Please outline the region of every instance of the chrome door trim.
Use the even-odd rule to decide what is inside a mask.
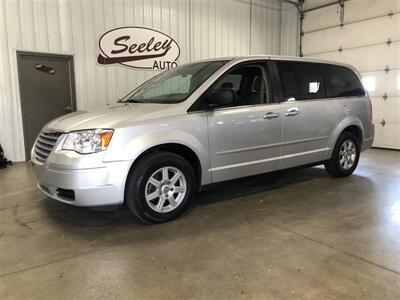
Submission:
[[[330,137],[328,136],[320,136],[322,137],[317,137],[313,138],[305,139],[294,140],[286,142],[282,142],[281,145],[282,146],[294,144],[299,143],[311,141],[316,141],[326,139]]]
[[[269,103],[264,103],[247,105],[233,106],[224,107],[220,107],[213,109],[206,109],[191,111],[187,111],[187,114],[204,113],[218,111],[233,110],[237,109],[250,108],[262,106],[280,105],[281,104],[277,102],[271,102]]]
[[[285,113],[285,116],[295,116],[299,114],[299,110],[298,107],[294,107],[287,109]]]
[[[208,170],[212,172],[239,167],[240,167],[262,163],[282,159],[294,157],[304,155],[316,153],[326,151],[330,149],[329,147],[325,147],[327,148],[323,148],[304,152],[282,156],[275,157],[271,158],[254,161],[247,162],[229,165],[213,168],[212,168]]]
[[[213,153],[216,155],[221,155],[235,153],[243,152],[248,151],[261,149],[268,148],[277,147],[281,146],[281,143],[277,143],[273,144],[263,145],[258,146],[242,148],[230,150],[222,151]]]
[[[341,100],[345,99],[345,100],[349,99],[353,99],[367,97],[366,93],[365,95],[361,96],[352,96],[334,97],[317,98],[309,99],[296,99],[295,101],[291,101],[283,100],[279,101],[279,103],[284,104],[291,103],[293,104],[297,102],[303,102],[322,101],[328,101],[337,100]]]
[[[271,119],[279,117],[279,113],[272,112],[268,112],[262,117],[265,119]]]
[[[257,150],[259,149],[277,147],[281,146],[288,145],[305,142],[310,141],[314,141],[321,140],[329,138],[329,136],[321,136],[323,137],[319,137],[307,139],[303,139],[285,142],[258,146],[242,148],[217,152],[213,153],[216,155],[221,155],[235,153],[253,150]]]

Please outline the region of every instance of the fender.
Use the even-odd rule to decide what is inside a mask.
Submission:
[[[335,146],[337,140],[339,136],[344,130],[346,128],[353,125],[358,127],[361,131],[362,134],[361,141],[365,135],[364,131],[365,133],[364,127],[360,119],[354,116],[347,116],[341,120],[336,126],[333,131],[328,142],[328,146],[329,150],[327,152],[327,157],[325,158],[329,159],[332,155],[333,150]]]
[[[193,151],[199,159],[202,171],[201,184],[207,184],[211,182],[211,173],[204,170],[210,170],[208,151],[208,140],[202,142],[196,137],[188,133],[178,129],[159,130],[159,127],[158,130],[151,131],[141,134],[134,138],[124,145],[119,145],[118,154],[114,150],[108,152],[115,154],[105,156],[104,161],[116,161],[120,160],[131,161],[131,166],[142,153],[156,146],[173,143],[176,144],[180,144],[187,147]],[[124,135],[123,130],[118,134],[120,135]]]

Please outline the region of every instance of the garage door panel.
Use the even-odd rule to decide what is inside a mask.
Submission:
[[[308,58],[316,58],[350,64],[357,68],[361,72],[377,70],[383,70],[388,66],[392,69],[400,68],[400,43],[392,43],[390,47],[384,44],[354,49],[345,50],[340,53],[338,51],[312,55],[304,55]],[[377,55],[377,53],[381,53],[383,55]]]
[[[350,2],[345,3],[345,8],[344,23],[352,22],[384,15],[386,15],[391,11],[395,13],[400,11],[400,1],[396,1],[360,0],[353,0]],[[340,16],[338,12],[339,11],[337,5],[333,5],[319,10],[307,13],[303,23],[303,30],[306,32],[331,26],[340,26]]]
[[[310,33],[304,35],[303,40],[304,44],[303,49],[303,54],[308,54],[331,51],[340,48],[338,47],[347,48],[357,46],[361,46],[381,42],[385,42],[389,38],[393,39],[400,34],[400,14],[392,17],[393,18],[385,17],[347,25],[342,28],[338,27]],[[314,43],[311,41],[319,41],[319,43]]]
[[[370,77],[370,82],[375,80],[375,88],[371,90],[371,84],[367,84],[371,98],[373,111],[373,120],[376,126],[376,132],[374,146],[388,148],[400,149],[400,12],[400,1],[354,0],[345,3],[345,22],[360,20],[351,24],[346,24],[343,28],[337,27],[329,28],[305,34],[302,40],[302,48],[304,56],[308,58],[317,58],[349,64],[354,66],[361,74],[363,78]],[[333,6],[328,9],[323,9],[306,14],[304,31],[317,28],[321,28],[338,21],[338,15]],[[394,14],[391,18],[387,15],[391,10]],[[390,45],[385,43],[390,38]],[[385,92],[388,97],[383,99]],[[384,70],[388,67],[389,71]],[[343,49],[339,52],[339,48]]]
[[[371,44],[383,41],[387,41],[388,37],[394,40],[394,38],[400,34],[400,15],[396,15],[391,18],[387,17],[365,21],[344,26],[341,30],[344,32],[340,33],[341,46],[344,48],[352,47],[356,45],[362,45]]]
[[[315,30],[322,28],[333,26],[340,26],[340,16],[337,10],[336,6],[329,6],[331,7],[326,7],[319,10],[306,13],[305,17],[303,21],[303,32],[307,32]]]
[[[375,80],[375,90],[369,90],[370,96],[375,96],[382,97],[385,93],[390,96],[400,96],[400,90],[398,86],[400,78],[400,70],[392,70],[387,73],[385,72],[366,72],[361,74],[363,78],[369,78]]]
[[[400,97],[390,97],[385,100],[381,97],[371,97],[372,108],[373,112],[373,120],[374,124],[379,124],[383,119],[388,123],[400,124]]]
[[[386,123],[385,126],[379,125],[381,124],[376,124],[375,131],[375,136],[373,146],[374,147],[388,148],[395,149],[400,149],[400,135],[398,134],[400,131],[400,124],[396,124]]]
[[[396,13],[400,11],[400,1],[396,1],[368,0],[351,0],[351,2],[345,3],[345,22],[352,22],[376,17],[386,15],[390,12]]]

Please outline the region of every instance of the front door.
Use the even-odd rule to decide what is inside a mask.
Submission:
[[[212,180],[216,182],[261,173],[278,169],[279,163],[282,122],[279,103],[270,103],[271,98],[264,63],[256,63],[252,62],[240,65],[229,71],[218,80],[211,89],[228,88],[233,89],[236,95],[236,100],[234,104],[228,107],[219,108],[207,112],[209,133],[209,145]]]
[[[283,128],[281,166],[282,169],[321,161],[325,159],[328,151],[328,141],[335,126],[337,121],[337,112],[335,99],[326,99],[323,80],[319,64],[309,63],[284,61],[280,62],[276,62],[282,88],[283,96],[282,108]]]
[[[30,159],[30,151],[38,134],[45,124],[54,119],[75,110],[73,71],[73,62],[71,56],[17,52],[19,77],[24,133],[26,159]]]

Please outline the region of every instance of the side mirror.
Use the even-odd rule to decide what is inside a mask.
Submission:
[[[236,97],[236,93],[234,89],[230,88],[218,88],[220,89],[211,90],[213,91],[209,92],[206,98],[208,107],[210,108],[214,108],[234,104]]]

